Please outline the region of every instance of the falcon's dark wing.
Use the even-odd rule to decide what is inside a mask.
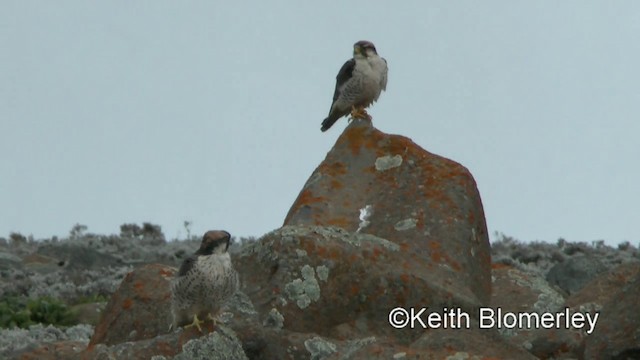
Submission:
[[[343,64],[336,78],[336,86],[334,92],[333,101],[330,110],[329,116],[325,119],[323,121],[321,125],[321,131],[325,131],[329,129],[338,119],[347,114],[346,112],[342,111],[337,111],[333,109],[333,105],[340,96],[340,93],[344,84],[351,78],[356,64],[355,59],[352,58]]]
[[[339,90],[345,82],[346,82],[352,77],[353,71],[355,67],[355,60],[353,58],[344,63],[336,77],[336,85],[333,98],[334,103],[338,99],[340,91]]]
[[[195,265],[196,261],[197,260],[195,256],[191,256],[187,258],[186,258],[181,265],[177,277],[183,276],[189,272],[193,267]]]

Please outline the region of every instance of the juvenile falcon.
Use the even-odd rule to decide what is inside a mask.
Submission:
[[[188,324],[193,318],[193,322],[185,327],[195,326],[202,332],[201,325],[206,317],[215,322],[216,316],[225,302],[229,300],[237,290],[239,285],[238,275],[232,265],[228,249],[230,242],[230,234],[225,231],[208,231],[204,235],[199,249],[191,256],[184,260],[176,277],[172,280],[171,287],[172,299],[171,303],[173,320],[172,328]]]
[[[359,41],[354,44],[353,57],[344,64],[337,75],[333,100],[328,117],[322,122],[321,131],[326,131],[340,118],[350,113],[353,118],[362,118],[371,119],[365,109],[379,98],[381,91],[386,90],[388,70],[386,60],[378,55],[374,44],[368,41]]]

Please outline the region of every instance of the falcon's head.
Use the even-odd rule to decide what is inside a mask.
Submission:
[[[373,43],[372,43],[368,41],[363,40],[356,42],[354,45],[354,57],[369,57],[374,55],[378,55],[375,47]]]
[[[196,251],[195,255],[201,255],[222,254],[227,252],[230,242],[230,235],[228,232],[220,230],[221,231],[209,231],[204,234],[200,248]]]

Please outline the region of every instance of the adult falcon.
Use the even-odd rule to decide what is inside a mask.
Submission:
[[[216,317],[222,306],[229,300],[239,287],[238,275],[232,265],[228,249],[230,242],[230,234],[225,231],[208,231],[204,235],[199,249],[191,256],[184,260],[176,277],[172,280],[171,287],[172,300],[171,305],[173,319],[171,327],[175,329],[179,326],[187,325],[185,327],[195,326],[202,332],[201,325],[205,321],[198,319],[207,317],[215,323]],[[189,324],[192,318],[193,322]]]
[[[362,118],[371,119],[365,109],[379,98],[381,91],[386,90],[388,69],[386,60],[378,55],[374,44],[368,41],[359,41],[354,44],[353,58],[347,61],[340,70],[336,78],[336,85],[332,103],[328,117],[322,122],[321,131],[326,131],[340,118],[350,113],[352,118]]]

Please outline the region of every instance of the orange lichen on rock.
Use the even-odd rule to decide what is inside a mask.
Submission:
[[[410,139],[399,135],[394,135],[392,139],[394,141],[378,141],[379,146],[376,150],[377,156],[392,155],[399,155],[403,156],[410,152],[415,153],[414,149],[419,148],[417,149],[423,150]],[[382,139],[381,133],[375,135],[378,135],[378,139]]]
[[[300,194],[296,202],[300,204],[300,205],[311,204],[324,201],[326,200],[322,197],[313,196],[313,193],[309,190],[305,190],[300,193]]]
[[[406,273],[404,273],[400,275],[400,276],[401,282],[402,280],[405,284],[409,283],[410,279],[410,276]]]
[[[336,176],[343,175],[348,172],[347,171],[345,164],[341,162],[337,161],[336,162],[330,163],[322,163],[318,168],[319,171],[323,174],[330,176]]]
[[[128,298],[123,301],[122,306],[123,309],[128,310],[133,304],[133,300],[130,298]]]
[[[337,141],[345,141],[351,151],[352,155],[357,155],[360,153],[360,149],[363,145],[363,141],[366,139],[364,135],[365,131],[361,128],[350,128],[348,127],[343,133],[341,137]]]
[[[350,293],[353,297],[354,296],[358,295],[360,289],[359,288],[356,284],[353,284],[350,288]]]
[[[493,270],[501,269],[512,268],[512,266],[507,264],[501,263],[493,263],[491,267],[492,267]]]
[[[341,189],[343,186],[341,182],[335,179],[331,181],[330,185],[332,189]]]
[[[330,218],[332,219],[327,219],[326,222],[321,223],[317,223],[317,225],[333,226],[342,228],[347,229],[352,222],[348,219],[344,218]]]
[[[159,271],[159,273],[163,276],[169,277],[174,276],[175,272],[170,270],[170,269],[165,268],[161,268]]]

